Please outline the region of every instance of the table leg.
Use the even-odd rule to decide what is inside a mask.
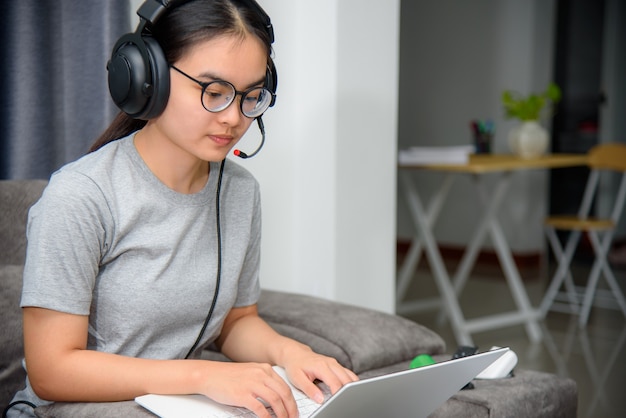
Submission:
[[[605,231],[602,242],[601,243],[600,238],[596,231],[589,231],[588,235],[592,244],[596,257],[590,273],[580,312],[579,321],[580,327],[584,327],[587,322],[600,274],[602,272],[606,281],[614,296],[617,303],[621,309],[625,317],[626,315],[626,301],[611,269],[607,262],[607,256],[612,240],[614,234],[614,230]]]
[[[399,270],[398,274],[396,296],[396,303],[401,303],[405,296],[421,257],[422,249],[422,242],[420,238],[419,229],[416,225],[416,233],[412,240],[407,254]],[[431,231],[437,220],[444,202],[448,194],[453,182],[453,176],[448,173],[445,177],[441,187],[433,198],[429,202],[426,215],[428,227]],[[406,176],[407,178],[401,180],[406,192],[410,194],[417,193],[408,173],[404,172],[400,176]],[[419,199],[419,194],[416,198]]]
[[[505,172],[499,180],[491,196],[489,196],[482,181],[482,175],[473,176],[477,190],[484,208],[484,214],[464,254],[454,277],[453,283],[457,300],[465,285],[487,232],[492,238],[497,255],[515,302],[518,308],[518,312],[498,314],[481,318],[470,319],[466,321],[467,328],[472,331],[478,331],[496,328],[522,322],[526,323],[527,332],[531,341],[536,342],[541,341],[542,333],[537,321],[539,315],[531,306],[519,273],[512,257],[510,249],[497,218],[497,211],[509,187],[511,179],[511,172]],[[439,321],[443,321],[444,317],[440,314]]]
[[[454,288],[458,298],[462,291],[468,279],[475,262],[490,226],[491,220],[495,218],[497,209],[503,196],[503,192],[507,186],[504,182],[493,196],[489,203],[483,187],[478,187],[479,196],[482,204],[487,208],[464,252],[453,279]],[[445,312],[441,311],[436,321],[440,326],[445,320]],[[480,181],[475,176],[475,181]]]
[[[537,321],[539,316],[538,311],[532,308],[518,270],[516,267],[506,240],[499,224],[494,220],[491,225],[491,235],[494,242],[496,251],[503,269],[514,299],[522,315],[522,319],[526,324],[526,329],[531,341],[538,342],[542,340],[542,333]]]
[[[531,305],[520,275],[512,256],[510,248],[497,218],[497,210],[509,186],[511,178],[511,173],[506,173],[500,179],[492,196],[491,202],[487,208],[486,213],[489,217],[488,221],[490,234],[497,254],[514,299],[521,315],[520,317],[521,321],[526,323],[527,332],[531,341],[536,342],[540,341],[542,337],[542,333],[538,323],[538,313]],[[476,177],[476,183],[482,196],[487,196],[484,188],[484,184]]]
[[[454,334],[459,345],[474,345],[471,337],[465,326],[465,321],[455,293],[432,232],[428,217],[425,212],[421,201],[407,172],[400,172],[400,178],[404,185],[407,200],[413,221],[420,235],[420,239],[424,243],[425,249],[433,274],[437,287],[444,302],[444,306],[450,319]]]

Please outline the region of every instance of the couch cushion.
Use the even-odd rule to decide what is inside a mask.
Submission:
[[[462,416],[483,416],[493,418],[516,417],[551,418],[571,418],[577,416],[577,386],[574,380],[543,372],[524,370],[517,370],[514,377],[494,380],[473,380],[474,389],[460,391],[456,394],[431,415],[431,418],[438,418]],[[484,413],[478,412],[474,415],[466,415],[469,411],[484,411]]]
[[[429,329],[414,322],[394,315],[314,297],[268,290],[264,290],[259,301],[259,314],[280,333],[309,345],[317,352],[336,358],[341,364],[358,374],[368,370],[404,361],[408,362],[418,354],[437,354],[445,352],[445,343],[439,335]]]
[[[15,265],[0,265],[0,309],[2,321],[2,331],[0,335],[0,347],[2,351],[0,358],[0,406],[6,406],[17,391],[23,388],[25,383],[25,373],[21,364],[23,357],[22,313],[19,306],[22,287],[22,279],[23,267]]]
[[[36,408],[35,413],[37,417],[42,418],[139,418],[153,418],[156,416],[133,401],[124,401],[122,402],[84,403],[54,403],[50,405]]]

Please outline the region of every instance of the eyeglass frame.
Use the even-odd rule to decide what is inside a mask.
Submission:
[[[202,87],[200,99],[202,105],[205,110],[211,113],[218,113],[227,109],[236,99],[237,95],[242,96],[239,105],[240,110],[243,115],[248,118],[253,119],[261,117],[270,106],[275,96],[275,94],[265,86],[252,87],[244,91],[238,91],[234,85],[229,81],[220,79],[207,82],[203,82],[189,75],[170,63],[169,67],[173,69],[182,75],[198,84]],[[234,92],[231,100],[225,107],[219,110],[210,110],[205,106],[203,98],[207,88],[213,83],[224,83],[231,86]],[[259,115],[253,116],[247,115],[243,108],[244,98],[251,92],[258,89],[261,89],[268,93],[270,97],[267,105]]]

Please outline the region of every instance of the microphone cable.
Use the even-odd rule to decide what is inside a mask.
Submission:
[[[193,345],[185,357],[187,360],[189,357],[197,347],[204,334],[212,316],[216,305],[220,287],[222,268],[222,249],[221,228],[220,205],[220,199],[222,180],[225,163],[225,159],[221,162],[220,167],[216,192],[216,217],[217,239],[217,269],[215,290],[211,305],[206,318],[200,332]]]

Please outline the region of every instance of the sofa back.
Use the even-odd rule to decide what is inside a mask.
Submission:
[[[43,180],[0,180],[0,317],[2,321],[2,332],[0,332],[0,410],[6,406],[16,391],[24,387],[25,375],[21,363],[23,356],[22,312],[19,306],[20,302],[22,286],[23,265],[25,260],[26,242],[26,226],[28,210],[39,198],[47,182]]]
[[[25,259],[26,243],[26,237],[25,233],[28,210],[39,198],[44,188],[47,184],[47,180],[0,180],[0,265],[23,265]]]

